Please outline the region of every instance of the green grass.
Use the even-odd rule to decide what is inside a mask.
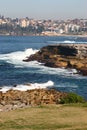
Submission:
[[[18,109],[13,111],[5,112],[0,112],[0,130],[87,130],[87,106],[86,102],[83,106],[83,104],[79,104],[55,105],[45,105],[36,107],[26,108]]]
[[[67,93],[69,94],[65,97],[61,99],[60,103],[63,104],[78,103],[85,103],[85,102],[84,98],[74,93]]]

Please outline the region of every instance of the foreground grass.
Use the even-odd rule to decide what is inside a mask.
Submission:
[[[48,105],[36,107],[26,108],[16,110],[7,112],[0,112],[0,130],[87,130],[87,104],[83,105],[84,104],[79,104],[75,105],[76,104],[72,105]]]

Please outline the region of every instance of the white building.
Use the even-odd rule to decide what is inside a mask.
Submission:
[[[6,21],[5,21],[1,19],[0,20],[0,26],[2,24],[6,24]]]
[[[23,19],[21,19],[19,23],[20,26],[23,27],[28,27],[29,25],[29,20]]]

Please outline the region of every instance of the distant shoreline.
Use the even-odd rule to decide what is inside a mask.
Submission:
[[[87,35],[83,34],[84,35],[75,35],[63,34],[59,34],[57,35],[39,35],[42,36],[60,36],[69,37],[67,36],[74,37],[83,37],[83,38],[87,37]]]
[[[71,34],[73,35],[69,34],[71,35],[67,34],[63,34],[53,35],[49,35],[37,34],[32,34],[26,35],[28,34],[20,35],[16,35],[4,34],[0,34],[0,36],[46,36],[51,37],[55,37],[59,36],[57,37],[61,36],[68,37],[68,36],[73,37],[81,37],[86,38],[87,36],[87,34],[77,35],[75,35]]]

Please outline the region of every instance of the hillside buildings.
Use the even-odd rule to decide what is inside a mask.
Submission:
[[[66,20],[67,21],[61,20],[41,20],[29,19],[28,17],[24,18],[15,18],[17,19],[5,18],[4,16],[0,16],[0,35],[50,35],[48,36],[53,35],[80,35],[87,34],[87,19],[82,19]]]

